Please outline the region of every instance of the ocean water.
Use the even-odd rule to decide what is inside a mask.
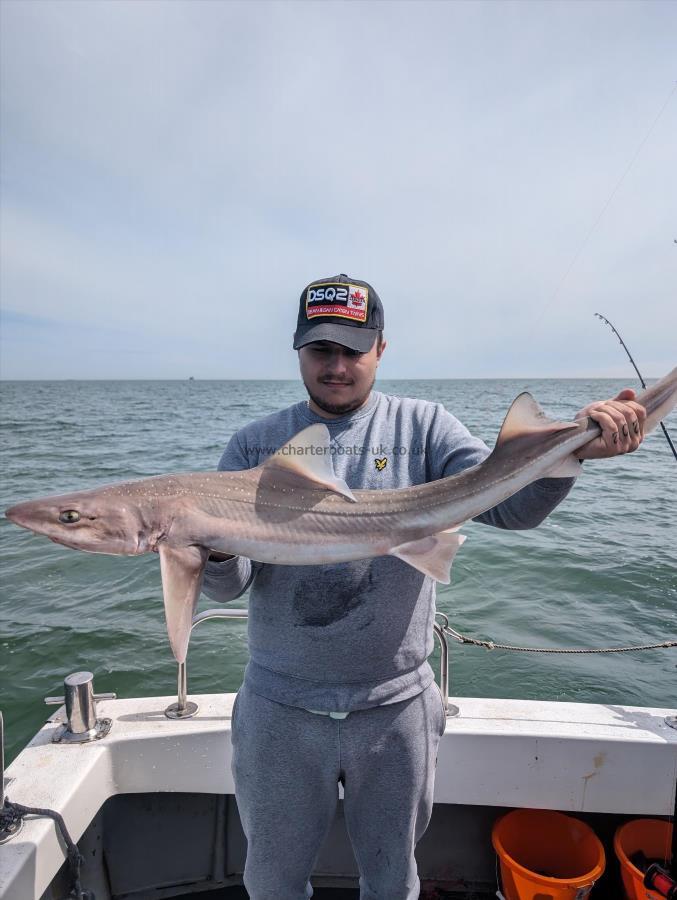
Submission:
[[[438,587],[438,605],[459,632],[508,644],[554,647],[605,647],[657,642],[677,638],[677,464],[659,430],[634,455],[587,464],[571,495],[540,528],[527,532],[505,532],[472,523],[463,527],[468,539],[455,561],[451,585]],[[61,693],[64,675],[86,668],[94,672],[97,692],[116,691],[119,696],[170,695],[176,691],[176,670],[165,633],[158,557],[154,554],[133,558],[88,554],[60,547],[0,519],[0,706],[5,718],[6,757],[9,762],[49,715],[42,697]],[[24,499],[165,473],[214,469],[228,437],[245,423],[306,397],[297,381],[70,381],[66,382],[5,382],[1,387],[1,509]],[[458,696],[527,698],[668,707],[677,707],[677,649],[603,655],[566,656],[492,651],[451,643],[451,693]],[[383,381],[376,386],[387,392],[440,401],[491,446],[510,403],[521,390],[530,390],[550,414],[568,419],[588,401],[612,395],[626,384],[610,380],[510,380]],[[219,620],[204,624],[193,636],[188,663],[189,693],[233,691],[239,687],[247,657],[246,623]]]

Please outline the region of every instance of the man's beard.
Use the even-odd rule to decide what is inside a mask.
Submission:
[[[333,415],[342,415],[347,414],[357,409],[363,405],[369,396],[375,381],[374,377],[371,383],[364,395],[349,402],[340,404],[332,404],[316,396],[305,381],[304,382],[306,389],[311,400],[322,410]]]

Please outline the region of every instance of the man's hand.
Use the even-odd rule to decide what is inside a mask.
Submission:
[[[624,389],[613,399],[590,403],[578,413],[575,418],[591,417],[602,429],[601,435],[579,449],[575,454],[580,460],[612,457],[635,451],[643,441],[646,416],[646,409],[635,401],[636,393],[631,389]]]

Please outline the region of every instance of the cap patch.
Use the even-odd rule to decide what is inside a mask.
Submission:
[[[307,289],[306,302],[306,316],[308,320],[320,317],[337,317],[349,319],[356,322],[366,322],[368,307],[368,288],[357,285],[331,282],[312,286]]]

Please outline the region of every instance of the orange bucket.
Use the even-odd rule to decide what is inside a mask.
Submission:
[[[671,854],[672,826],[669,822],[651,819],[635,819],[627,822],[617,829],[614,839],[614,849],[620,863],[622,879],[626,898],[630,900],[665,900],[660,894],[643,886],[644,874],[628,858],[640,851],[649,859],[664,861],[669,860]]]
[[[593,885],[603,874],[605,867],[605,855],[603,846],[591,828],[579,820],[555,811],[519,809],[506,814],[495,823],[492,832],[492,842],[500,861],[502,890],[505,900],[581,900],[588,897]]]

